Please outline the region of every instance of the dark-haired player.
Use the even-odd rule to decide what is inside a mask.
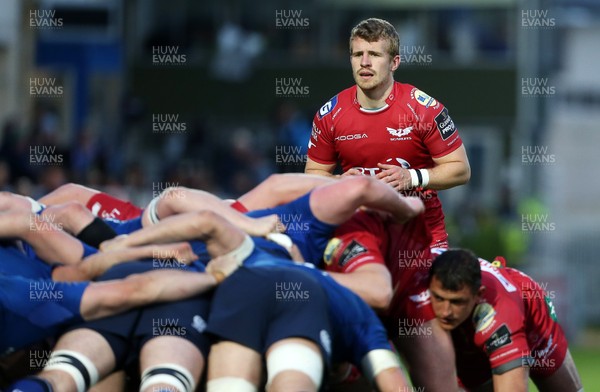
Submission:
[[[583,390],[577,370],[568,349],[567,341],[557,319],[554,307],[548,295],[539,284],[522,272],[511,268],[497,268],[466,250],[447,250],[434,259],[430,272],[430,290],[432,307],[442,327],[451,332],[456,353],[458,377],[467,389],[479,391],[512,392],[527,391],[529,376],[541,392],[575,392]]]

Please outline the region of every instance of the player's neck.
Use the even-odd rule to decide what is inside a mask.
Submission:
[[[364,90],[357,86],[357,98],[358,102],[362,108],[367,109],[378,109],[384,107],[386,104],[386,100],[391,93],[394,85],[394,80],[392,77],[389,82],[389,83],[381,85],[374,89]]]

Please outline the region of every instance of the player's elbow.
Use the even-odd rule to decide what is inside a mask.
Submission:
[[[470,166],[468,162],[465,162],[459,177],[459,181],[460,181],[459,185],[463,185],[467,183],[470,180],[471,176],[471,170]]]
[[[369,197],[369,195],[373,194],[380,185],[375,178],[367,176],[352,176],[350,177],[344,177],[338,186],[343,186],[342,190],[345,198],[349,200],[354,200],[355,202],[362,203],[366,201]]]
[[[391,286],[384,284],[378,285],[373,285],[370,291],[370,296],[369,305],[373,308],[377,310],[383,310],[387,309],[390,305],[392,298],[393,292]]]
[[[182,186],[170,186],[163,190],[159,196],[162,202],[166,201],[167,202],[172,201],[177,202],[181,199],[184,198],[190,189]]]

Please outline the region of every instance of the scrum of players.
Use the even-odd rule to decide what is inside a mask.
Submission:
[[[0,192],[0,281],[0,351],[10,392],[135,390],[156,392],[307,391],[526,391],[530,378],[544,392],[584,390],[548,294],[531,278],[499,261],[492,264],[466,250],[437,248],[448,245],[437,191],[465,183],[471,175],[466,152],[445,106],[415,87],[393,81],[393,72],[399,67],[398,34],[389,22],[372,18],[359,23],[350,35],[351,64],[356,85],[335,96],[318,111],[311,136],[306,170],[320,175],[285,174],[272,176],[234,201],[225,201],[207,192],[179,187],[166,189],[143,209],[99,191],[71,183],[37,200]],[[345,172],[341,178],[329,177],[338,162]]]
[[[583,389],[552,303],[543,288],[528,276],[500,262],[489,263],[466,250],[430,248],[432,237],[423,218],[424,206],[420,199],[401,195],[382,181],[364,175],[335,178],[298,174],[275,174],[232,203],[203,191],[180,187],[167,189],[142,209],[107,194],[71,183],[37,200],[9,193],[0,193],[1,276],[0,351],[6,361],[42,342],[53,346],[42,370],[15,380],[5,391],[113,391],[125,388],[124,371],[128,373],[128,387],[145,391],[357,391],[526,391],[530,378],[541,391],[579,391]]]

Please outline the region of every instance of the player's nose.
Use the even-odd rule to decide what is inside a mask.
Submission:
[[[443,318],[447,318],[447,317],[451,316],[452,313],[450,303],[449,301],[445,301],[441,306],[441,314]]]
[[[364,67],[369,67],[371,64],[371,60],[369,54],[366,52],[362,54],[361,61],[361,66]]]

